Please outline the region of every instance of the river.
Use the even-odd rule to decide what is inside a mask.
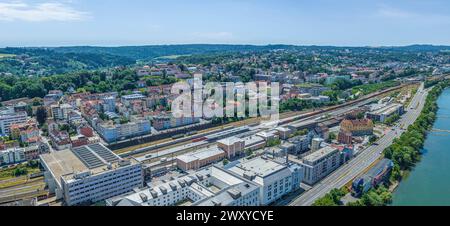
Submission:
[[[438,99],[439,109],[437,113],[437,119],[433,128],[441,130],[447,130],[448,132],[443,131],[439,132],[434,131],[430,132],[424,145],[422,159],[403,181],[399,185],[393,196],[393,206],[450,206],[450,89],[446,89]]]

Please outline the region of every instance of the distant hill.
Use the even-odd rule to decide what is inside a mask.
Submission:
[[[5,56],[0,58],[0,72],[6,72],[21,76],[28,76],[32,75],[43,76],[58,74],[63,74],[69,72],[84,70],[92,70],[123,65],[135,64],[136,60],[122,56],[107,54],[91,53],[77,52],[79,53],[59,52],[44,48],[5,48],[0,50],[0,55]]]
[[[264,46],[244,45],[200,44],[190,44],[186,45],[160,45],[138,46],[107,47],[84,46],[64,47],[52,48],[52,50],[62,53],[79,53],[102,54],[108,54],[126,57],[138,60],[147,60],[165,56],[182,55],[190,55],[201,54],[216,53],[237,52],[260,51],[279,49],[295,48],[294,46],[286,45],[268,45]]]
[[[436,45],[408,45],[410,46],[392,47],[382,47],[382,48],[390,50],[402,51],[421,52],[431,52],[448,51],[450,50],[450,46]]]
[[[245,52],[264,51],[282,49],[288,49],[307,50],[311,51],[316,50],[345,49],[362,50],[375,48],[369,47],[346,47],[324,46],[305,46],[283,45],[267,45],[263,46],[251,45],[235,45],[213,44],[188,44],[186,45],[158,45],[136,46],[108,47],[85,46],[63,47],[52,48],[54,51],[62,53],[79,53],[102,54],[108,54],[126,57],[138,60],[147,60],[165,56],[184,55],[190,55],[216,53]],[[418,45],[410,45],[412,46],[392,47],[380,47],[375,49],[392,51],[433,51],[450,50],[450,46]]]
[[[362,53],[373,50],[392,52],[429,52],[450,51],[450,46],[419,45],[415,45],[399,47],[345,47],[321,46],[269,45],[262,46],[252,45],[236,45],[214,44],[189,44],[185,45],[158,45],[136,46],[108,47],[84,46],[42,48],[6,48],[0,49],[0,72],[8,72],[17,75],[35,75],[44,76],[64,73],[82,70],[90,70],[117,66],[134,64],[138,60],[167,59],[174,59],[178,56],[214,54],[221,53],[256,52],[284,49],[296,50],[310,52],[314,51],[347,50]]]

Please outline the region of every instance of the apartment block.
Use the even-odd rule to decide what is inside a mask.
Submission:
[[[312,185],[316,183],[328,175],[335,170],[341,165],[339,149],[331,146],[327,146],[322,148],[315,152],[303,158],[302,164],[304,168],[304,173],[303,182],[307,184]]]
[[[0,134],[8,135],[8,136],[12,133],[10,129],[12,125],[25,123],[27,119],[27,113],[25,112],[16,112],[9,110],[5,110],[7,111],[1,111],[0,114]]]

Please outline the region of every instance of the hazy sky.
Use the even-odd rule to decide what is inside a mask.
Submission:
[[[423,44],[443,44],[450,45],[450,0],[325,0],[158,0],[0,0],[0,46],[50,46],[73,45],[100,45],[105,46],[120,45],[167,44],[202,43],[251,44],[288,44],[311,45],[365,46]]]

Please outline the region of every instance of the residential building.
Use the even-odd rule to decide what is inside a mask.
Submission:
[[[80,113],[73,110],[70,110],[68,114],[67,115],[67,120],[70,124],[74,125],[78,125],[82,123],[83,121],[82,117]]]
[[[59,90],[52,90],[43,98],[44,104],[44,106],[49,106],[56,103],[62,98],[63,94],[63,92]]]
[[[304,173],[303,182],[307,184],[312,185],[316,183],[328,175],[335,170],[340,166],[340,154],[339,149],[329,146],[325,146],[327,147],[322,148],[317,151],[310,154],[303,158],[302,163],[304,169]]]
[[[137,120],[128,123],[122,124],[113,124],[112,122],[100,124],[97,127],[97,131],[102,138],[107,142],[115,142],[121,140],[149,134],[151,131],[150,121],[146,120]]]
[[[336,76],[330,76],[326,78],[325,84],[328,85],[332,84],[338,80],[338,79],[349,80],[351,79],[351,76],[349,75],[340,75]]]
[[[27,111],[27,107],[28,105],[24,102],[22,101],[14,105],[13,110],[14,108],[14,112],[25,112]]]
[[[315,137],[317,138],[313,138],[311,142],[311,149],[312,151],[316,151],[320,149],[321,148],[321,144],[325,141],[323,138]]]
[[[71,144],[72,148],[80,147],[81,146],[88,145],[89,141],[89,139],[83,135],[78,135],[70,138],[71,140]]]
[[[180,117],[176,118],[171,114],[164,113],[159,115],[153,116],[151,117],[152,127],[156,129],[157,130],[164,130],[179,127],[197,123],[201,120],[198,118],[193,116],[191,117]]]
[[[298,87],[297,88],[300,94],[301,93],[308,93],[312,95],[313,96],[317,96],[321,95],[324,91],[330,90],[330,88],[328,87],[323,86],[315,84],[310,84],[310,85]]]
[[[156,129],[157,130],[161,130],[170,129],[172,126],[171,121],[171,117],[167,115],[163,115],[165,116],[153,116],[151,122],[152,120],[152,127]]]
[[[51,105],[51,113],[52,117],[56,120],[68,120],[68,116],[70,111],[74,109],[73,108],[71,105],[67,104],[58,104],[54,105]]]
[[[27,113],[25,112],[15,112],[10,109],[11,110],[0,111],[0,134],[6,135],[10,135],[11,133],[10,127],[15,124],[18,124],[25,123],[27,119]]]
[[[310,149],[309,148],[311,141],[311,137],[307,135],[303,135],[305,136],[298,136],[290,138],[289,141],[291,143],[294,145],[294,148],[292,152],[290,153],[296,154],[300,154],[305,152]]]
[[[128,106],[130,105],[131,101],[136,100],[144,100],[146,97],[143,95],[139,93],[135,93],[130,95],[125,95],[121,97],[121,102]]]
[[[114,109],[116,108],[115,103],[115,97],[113,96],[109,96],[102,99],[103,100],[102,107],[104,112],[113,112],[117,111]]]
[[[283,155],[282,157],[286,155],[286,154],[295,153],[296,153],[296,145],[292,143],[289,142],[285,142],[283,143],[279,146],[282,150]]]
[[[23,148],[12,148],[2,151],[0,151],[0,158],[1,162],[0,165],[9,165],[26,161],[25,153],[25,149]]]
[[[87,137],[92,137],[94,136],[93,129],[90,127],[86,125],[83,125],[78,128],[78,133]]]
[[[25,160],[28,161],[38,159],[40,154],[44,153],[46,152],[42,145],[33,145],[24,148],[24,152]]]
[[[37,122],[34,120],[29,120],[24,123],[10,125],[10,131],[13,138],[14,139],[20,139],[21,142],[26,143],[34,143],[40,140],[40,136],[38,127],[37,126]]]

